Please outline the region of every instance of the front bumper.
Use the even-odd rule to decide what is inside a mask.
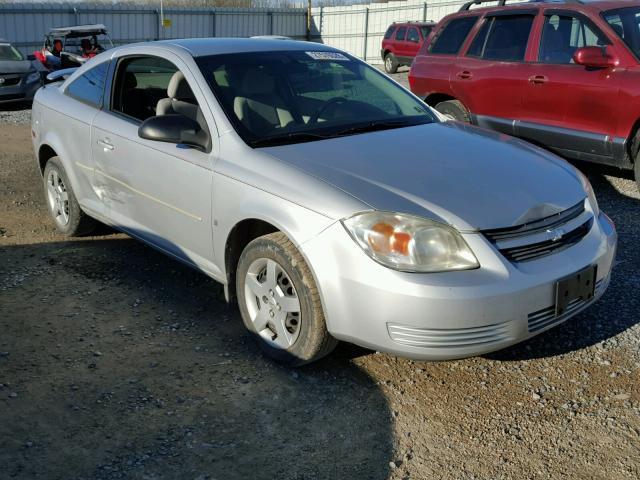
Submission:
[[[320,291],[329,332],[339,339],[377,350],[415,359],[440,360],[469,357],[501,349],[529,338],[565,321],[598,299],[607,288],[616,251],[617,235],[611,219],[601,213],[588,234],[577,244],[565,250],[529,262],[511,263],[501,256],[483,235],[478,233],[462,235],[481,263],[481,268],[474,270],[427,274],[399,272],[385,267],[371,260],[353,241],[339,222],[300,247],[313,271]],[[593,301],[573,304],[561,317],[555,317],[555,282],[591,265],[597,265],[597,286]]]
[[[26,81],[27,75],[24,75],[20,80],[18,84],[14,85],[4,86],[0,85],[0,104],[6,104],[24,101],[30,101],[33,99],[36,92],[41,85],[39,80],[27,83]]]

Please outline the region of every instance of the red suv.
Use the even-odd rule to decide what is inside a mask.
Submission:
[[[433,22],[405,22],[403,23],[393,23],[387,30],[382,41],[381,56],[384,62],[386,73],[395,73],[399,66],[409,66],[436,24]]]
[[[640,29],[640,2],[615,0],[603,1],[537,1],[508,5],[502,0],[497,7],[469,9],[473,5],[487,0],[477,0],[463,6],[459,12],[445,17],[438,25],[428,45],[424,45],[412,66],[409,78],[411,90],[445,115],[526,139],[555,151],[568,158],[597,162],[628,169],[635,167],[636,181],[640,184]]]

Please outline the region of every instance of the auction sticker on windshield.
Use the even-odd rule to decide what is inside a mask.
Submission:
[[[344,55],[338,52],[331,52],[318,51],[314,52],[304,52],[312,58],[316,60],[341,61],[350,61],[350,59]]]

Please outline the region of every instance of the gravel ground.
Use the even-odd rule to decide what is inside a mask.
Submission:
[[[322,362],[291,372],[262,358],[243,329],[236,309],[225,306],[220,285],[125,236],[105,230],[97,237],[69,241],[56,233],[46,214],[39,179],[33,164],[28,127],[0,117],[0,354],[0,477],[28,479],[208,478],[297,479],[351,478],[358,479],[640,478],[640,259],[640,196],[633,181],[593,167],[587,169],[602,208],[615,220],[620,236],[618,260],[608,292],[596,305],[557,328],[508,350],[461,361],[433,363],[415,362],[344,345]],[[28,119],[28,113],[12,112],[9,118]]]
[[[29,107],[24,105],[21,105],[14,107],[15,109],[0,111],[0,124],[8,124],[19,125],[30,124],[31,118],[31,111]]]

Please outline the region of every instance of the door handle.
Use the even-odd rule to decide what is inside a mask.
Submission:
[[[529,82],[533,84],[543,84],[548,82],[548,78],[546,76],[542,75],[535,75],[530,77],[529,78]]]
[[[110,151],[114,150],[114,145],[109,142],[109,139],[99,139],[97,142],[97,144],[103,147],[105,151]]]
[[[473,75],[471,72],[467,71],[462,71],[457,74],[457,77],[461,79],[469,79],[473,77]]]

